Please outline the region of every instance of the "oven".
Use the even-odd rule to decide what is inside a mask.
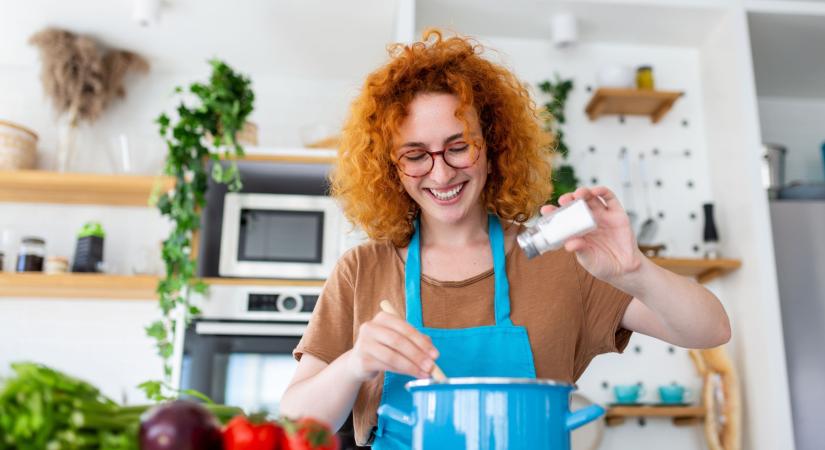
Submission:
[[[278,415],[281,398],[291,380],[297,366],[292,354],[306,328],[309,318],[321,291],[321,287],[275,286],[227,286],[218,285],[210,287],[209,297],[196,298],[194,302],[202,311],[198,318],[191,322],[185,332],[179,384],[181,389],[194,389],[205,394],[218,403],[241,407],[247,413],[266,411],[274,416]],[[343,449],[354,448],[354,436],[350,420],[338,432]]]

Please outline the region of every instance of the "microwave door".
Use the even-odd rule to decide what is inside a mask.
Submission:
[[[298,343],[305,326],[296,324],[217,322],[200,321],[194,323],[186,332],[181,383],[182,389],[194,389],[205,394],[218,403],[239,406],[249,413],[264,410],[277,415],[281,398],[298,365],[292,356],[292,351]]]

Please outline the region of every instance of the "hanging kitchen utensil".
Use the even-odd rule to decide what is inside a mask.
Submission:
[[[645,199],[645,205],[647,217],[641,225],[637,235],[637,243],[642,244],[651,244],[658,230],[658,224],[654,218],[652,212],[649,188],[649,176],[647,172],[647,165],[644,153],[639,153],[640,171]]]
[[[385,300],[380,301],[380,306],[383,311],[396,317],[402,317],[395,309],[389,301]],[[443,381],[447,378],[443,371],[438,367],[435,363],[431,371],[431,375],[435,380],[439,381]]]
[[[619,155],[621,170],[622,197],[622,203],[630,221],[631,230],[636,233],[638,217],[633,200],[632,185],[630,171],[630,157],[627,148],[622,148]]]

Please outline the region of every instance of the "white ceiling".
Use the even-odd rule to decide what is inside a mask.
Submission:
[[[649,4],[632,4],[620,2],[609,3],[604,0],[576,0],[572,1],[544,0],[418,0],[416,28],[420,30],[428,26],[438,26],[477,36],[501,36],[534,39],[551,39],[551,17],[560,12],[568,12],[576,15],[579,21],[580,37],[583,42],[597,42],[651,45],[699,47],[725,14],[723,8],[707,7],[705,2],[697,1],[695,6],[662,6],[666,1],[659,1],[660,5]]]
[[[758,95],[762,97],[789,97],[825,99],[825,15],[801,15],[754,13],[748,15],[756,83]]]
[[[137,51],[150,59],[154,70],[202,71],[206,59],[215,56],[227,59],[230,64],[247,71],[285,77],[346,78],[360,77],[386,58],[385,45],[394,38],[396,1],[380,0],[357,0],[337,1],[315,0],[164,0],[159,23],[143,29],[132,18],[133,0],[35,0],[19,1],[3,0],[0,16],[0,65],[29,66],[37,62],[36,50],[26,43],[31,33],[48,25],[64,27],[76,32],[91,34],[109,45]]]

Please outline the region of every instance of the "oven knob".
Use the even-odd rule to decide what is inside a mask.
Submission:
[[[296,313],[301,312],[303,305],[303,300],[300,296],[290,295],[284,295],[278,297],[277,304],[277,311],[281,312]]]

